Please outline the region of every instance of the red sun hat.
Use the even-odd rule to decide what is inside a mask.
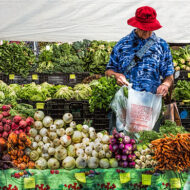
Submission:
[[[130,25],[146,31],[151,31],[160,29],[162,27],[159,22],[156,18],[157,14],[155,10],[151,7],[147,6],[142,6],[144,7],[141,7],[136,10],[135,17],[133,17],[127,20],[128,25]]]

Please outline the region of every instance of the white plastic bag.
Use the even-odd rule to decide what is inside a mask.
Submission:
[[[129,86],[128,91],[128,100],[127,107],[126,130],[129,132],[137,132],[145,130],[149,131],[152,130],[155,124],[159,117],[161,109],[162,103],[162,96],[160,95],[153,94],[149,92],[142,91],[137,91],[133,89]]]

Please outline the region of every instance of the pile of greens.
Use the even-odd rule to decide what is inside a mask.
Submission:
[[[36,66],[35,61],[36,63],[36,58],[33,52],[30,48],[26,47],[25,43],[21,43],[19,44],[13,43],[9,44],[8,42],[4,42],[0,47],[0,58],[1,56],[0,63],[0,72],[2,72],[5,74],[15,74],[20,75],[25,78],[27,77],[30,72],[35,70]]]
[[[116,81],[114,77],[102,77],[98,80],[95,80],[90,83],[90,85],[92,89],[92,94],[89,99],[90,109],[91,112],[94,112],[95,109],[102,109],[109,110],[110,108],[110,104],[115,95],[115,94],[120,87],[116,84]]]
[[[190,81],[182,80],[178,80],[177,84],[173,92],[173,95],[172,95],[175,100],[178,101],[186,100],[190,100]]]
[[[149,143],[154,140],[161,138],[164,138],[165,133],[167,135],[171,134],[176,135],[179,133],[187,133],[187,132],[183,126],[177,126],[175,122],[169,120],[165,120],[164,124],[161,126],[160,127],[159,132],[153,131],[155,130],[149,131],[143,131],[139,132],[140,137],[139,138],[138,140],[140,144],[145,144]]]

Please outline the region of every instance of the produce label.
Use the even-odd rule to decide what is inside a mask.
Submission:
[[[126,183],[130,181],[130,173],[120,173],[120,182],[122,183]]]
[[[181,186],[180,179],[178,178],[171,178],[170,180],[171,188],[173,189],[177,188],[181,188]]]
[[[33,74],[32,76],[32,80],[38,80],[38,75],[37,74]]]
[[[24,188],[26,189],[35,188],[35,178],[33,177],[29,177],[31,178],[24,178]]]
[[[70,74],[70,79],[75,79],[76,78],[75,74]]]
[[[188,78],[190,78],[190,73],[188,73]]]
[[[142,185],[151,185],[151,181],[152,175],[144,174],[142,174]]]
[[[10,80],[12,80],[16,77],[15,76],[14,74],[10,74],[9,77]]]
[[[174,77],[176,80],[180,75],[180,71],[176,71]]]
[[[36,109],[44,109],[44,103],[36,103]]]
[[[86,178],[85,173],[75,173],[75,177],[78,181],[82,183],[86,183]]]

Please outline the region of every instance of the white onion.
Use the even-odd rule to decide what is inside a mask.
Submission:
[[[65,131],[65,129],[61,128],[56,130],[57,135],[61,137],[62,136],[66,134]]]
[[[43,138],[39,135],[36,135],[35,140],[36,142],[40,142],[42,139]]]
[[[92,169],[94,169],[98,168],[99,162],[98,158],[94,157],[90,157],[88,160],[88,167]]]
[[[111,158],[112,157],[112,153],[113,152],[109,151],[107,152],[106,153],[106,158]]]
[[[72,135],[74,131],[73,132],[73,128],[69,127],[66,129],[66,135],[70,136],[71,135]]]
[[[57,133],[55,132],[51,132],[48,134],[50,139],[53,140],[57,138]]]
[[[35,111],[34,118],[34,119],[39,121],[43,120],[44,116],[45,116],[43,112],[41,111],[37,111],[36,113]]]
[[[43,153],[47,153],[50,146],[50,143],[46,143],[46,145],[45,143],[42,149]]]
[[[76,128],[76,123],[77,122],[73,121],[70,123],[70,127],[74,128],[72,129]]]
[[[50,158],[48,161],[48,168],[51,169],[59,169],[60,165],[59,161],[58,160],[54,158]]]
[[[42,148],[40,147],[38,147],[36,151],[39,153],[40,156],[42,153]]]
[[[90,141],[90,139],[88,138],[83,138],[82,143],[86,145],[89,145]]]
[[[94,150],[92,150],[92,157],[94,157],[98,158],[99,155],[97,154],[99,153]]]
[[[85,148],[85,152],[87,155],[91,155],[92,153],[92,148],[89,146]]]
[[[74,131],[73,135],[72,136],[72,142],[75,143],[81,143],[82,141],[82,133],[79,131]]]
[[[99,163],[100,167],[105,169],[109,168],[109,160],[105,158],[101,159]]]
[[[82,126],[82,130],[84,133],[88,133],[89,132],[89,128],[88,125],[84,125]]]
[[[95,129],[92,127],[89,128],[89,133],[95,133]]]
[[[107,144],[103,144],[103,149],[105,152],[109,151],[109,145]]]
[[[78,157],[76,160],[76,167],[80,169],[82,169],[86,167],[87,165],[87,164],[86,160],[82,157]]]
[[[49,116],[45,116],[42,122],[43,124],[46,128],[50,127],[53,123],[53,119]]]
[[[47,162],[44,158],[40,157],[35,163],[36,168],[42,170],[47,168]]]
[[[62,165],[64,168],[69,170],[74,169],[76,163],[74,158],[69,156],[67,157],[63,160]]]
[[[54,121],[54,125],[56,125],[56,128],[59,129],[63,127],[64,125],[64,121],[62,119],[58,119]]]
[[[91,146],[93,150],[94,146],[94,142],[90,142],[89,145],[90,146]]]
[[[99,153],[99,158],[105,158],[105,151],[104,150],[100,150]]]
[[[35,128],[31,128],[29,132],[29,133],[31,137],[35,137],[37,134],[37,130]]]
[[[76,151],[74,145],[69,145],[67,148],[68,156],[75,157],[76,155]]]
[[[57,138],[53,140],[54,147],[55,146],[59,146],[61,144],[60,139],[57,139]]]
[[[30,152],[30,160],[34,161],[38,160],[39,156],[39,153],[35,150],[34,150]]]
[[[32,142],[30,148],[31,146],[32,151],[33,150],[37,149],[38,145],[38,143],[36,142]]]
[[[115,158],[111,158],[109,161],[109,163],[111,168],[117,168],[118,166],[118,162]]]
[[[38,147],[43,148],[44,144],[45,143],[41,141],[39,142],[38,143]]]
[[[48,160],[50,157],[51,156],[47,153],[43,153],[42,156],[45,160]]]
[[[67,150],[64,148],[60,149],[56,149],[54,157],[59,160],[64,160],[67,156]]]
[[[48,131],[46,128],[42,128],[39,133],[42,137],[46,136]]]
[[[31,149],[30,148],[26,148],[24,151],[25,155],[29,156],[31,151]]]
[[[49,137],[45,136],[43,136],[43,142],[46,143],[50,143],[50,141]]]
[[[48,149],[48,154],[50,155],[54,155],[55,153],[55,148],[51,147]]]
[[[68,124],[69,123],[71,123],[73,119],[73,117],[71,113],[65,113],[63,116],[63,121]]]
[[[39,129],[43,128],[43,125],[41,121],[36,121],[34,122],[34,126],[37,130],[41,130]]]
[[[71,140],[70,136],[65,135],[61,137],[60,140],[61,144],[66,147],[71,144]]]
[[[97,136],[101,141],[104,135],[100,132],[98,134],[97,132]]]
[[[94,145],[94,149],[98,152],[103,149],[102,144],[100,143],[95,143]]]
[[[57,131],[56,130],[56,125],[54,124],[53,123],[50,127],[50,131],[53,132]]]
[[[88,138],[89,136],[89,134],[87,133],[82,132],[82,137],[84,138]]]
[[[95,133],[91,132],[90,134],[90,138],[91,140],[95,140],[97,137],[96,133],[94,132]]]
[[[76,151],[76,155],[79,157],[83,157],[84,155],[84,150],[82,149],[77,149]]]
[[[110,138],[108,135],[103,135],[102,139],[102,143],[107,144],[109,144]]]

